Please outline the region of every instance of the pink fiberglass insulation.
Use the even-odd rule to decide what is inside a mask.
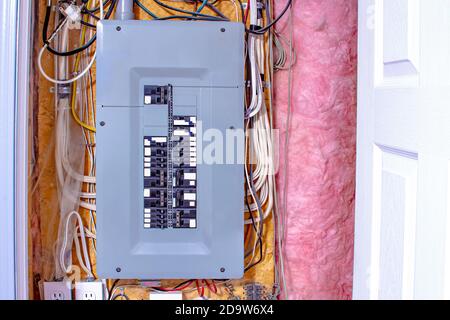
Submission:
[[[293,22],[295,48],[297,53],[297,62],[293,71],[293,99],[288,162],[286,253],[286,267],[288,290],[291,299],[351,299],[353,258],[355,167],[357,30],[357,0],[294,0]],[[275,107],[276,128],[280,128],[280,170],[278,176],[278,188],[280,201],[282,205],[284,148],[287,108],[288,71],[281,71],[276,74]],[[286,37],[290,37],[286,17],[277,28]],[[286,0],[276,0],[276,13],[281,12]]]

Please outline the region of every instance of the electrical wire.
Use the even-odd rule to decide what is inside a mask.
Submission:
[[[247,208],[250,213],[251,221],[252,219],[253,228],[255,231],[258,239],[258,243],[260,250],[260,257],[258,261],[245,268],[245,272],[246,272],[261,262],[263,257],[262,250],[263,245],[262,241],[263,223],[260,223],[260,227],[259,231],[256,227],[256,223],[253,217],[253,216],[248,199],[248,189],[251,188],[249,184],[250,184],[250,180],[245,179],[248,186],[249,187],[245,189],[245,201]],[[254,252],[254,247],[252,251]]]
[[[146,7],[138,0],[134,0],[134,3],[140,8],[147,14],[153,18],[156,19],[158,19],[158,16],[151,11]]]
[[[157,16],[156,14],[151,11],[138,0],[134,0],[134,3],[148,15],[155,20],[159,20],[164,21],[164,20],[183,19],[201,21],[228,21],[229,19],[224,15],[216,8],[208,4],[207,1],[204,1],[206,7],[207,6],[218,15],[218,17],[209,15],[201,14],[200,11],[201,7],[195,11],[189,11],[170,6],[162,4],[162,6],[170,7],[172,10],[188,14],[189,15],[173,15],[162,17]]]
[[[196,13],[200,13],[205,7],[208,1],[209,0],[203,0],[203,1],[201,5],[196,11]]]
[[[246,32],[256,35],[261,35],[269,31],[285,14],[292,5],[292,0],[288,0],[286,4],[286,5],[281,12],[278,17],[277,17],[267,25],[263,27],[260,27],[256,25],[252,24],[251,23],[250,29],[245,30],[248,31]],[[250,0],[251,3],[252,0]]]
[[[293,57],[293,44],[294,40],[293,35],[293,13],[292,6],[290,6],[289,21],[289,57],[288,80],[288,104],[285,128],[286,128],[285,140],[284,147],[284,167],[283,176],[284,180],[283,187],[283,200],[282,204],[283,208],[282,212],[283,216],[283,221],[286,221],[287,211],[287,204],[288,200],[287,198],[288,176],[288,165],[290,134],[290,130],[292,122],[292,90],[293,66],[294,62]],[[283,286],[286,299],[290,299],[289,298],[286,281],[283,276]],[[280,235],[283,241],[285,237],[285,231],[283,228]],[[284,267],[283,260],[281,260],[282,274],[284,277]],[[283,258],[283,251],[281,251],[281,258]],[[283,250],[283,245],[280,249]]]
[[[213,5],[212,5],[209,3],[208,2],[206,6],[212,11],[222,18],[227,19],[227,18],[218,8]]]
[[[69,223],[72,216],[76,216],[75,217],[80,229],[82,246],[83,254],[84,256],[81,255],[80,249],[77,240],[75,242],[77,257],[82,268],[88,275],[89,277],[93,277],[93,276],[86,244],[83,223],[81,217],[78,212],[72,211],[67,215],[65,223],[65,230],[63,244],[60,257],[60,263],[63,270],[67,273],[71,271],[65,264],[65,258],[64,253],[66,248],[68,244],[68,239],[67,235],[68,231]],[[76,239],[77,237],[73,238]]]
[[[78,80],[84,76],[89,70],[92,66],[94,62],[96,57],[96,56],[95,52],[88,66],[81,72],[74,77],[69,79],[63,80],[54,79],[47,74],[43,68],[42,63],[42,58],[44,51],[49,47],[46,43],[41,49],[38,56],[38,67],[40,71],[41,74],[49,81],[56,84],[69,84],[74,82]]]
[[[283,70],[287,70],[294,65],[295,65],[297,58],[296,53],[294,47],[292,53],[293,57],[292,62],[291,62],[287,61],[289,60],[289,55],[286,51],[285,46],[286,43],[289,47],[289,41],[282,36],[282,35],[275,31],[273,33],[273,43],[275,47],[277,50],[277,58],[273,65],[273,66],[276,71]],[[285,65],[288,63],[286,62],[289,62],[289,65]]]
[[[47,37],[49,21],[50,21],[51,8],[51,4],[46,6],[46,12],[44,20],[42,36],[44,44],[43,48],[47,49],[50,52],[55,55],[62,56],[69,56],[74,55],[85,50],[91,46],[96,40],[96,33],[83,45],[75,49],[63,52],[56,50],[50,46],[50,39]],[[109,7],[104,17],[105,19],[109,19],[111,15],[118,0],[111,0],[112,2]]]
[[[72,115],[74,120],[82,127],[90,131],[95,132],[96,132],[96,128],[93,125],[87,124],[80,120],[80,119],[75,109],[75,100],[77,88],[77,82],[73,81],[72,89],[71,110]],[[94,53],[90,63],[82,73],[86,73],[91,67],[93,62],[95,59],[96,53]],[[77,71],[79,66],[80,60],[80,55],[78,54],[75,61],[75,65],[74,68],[75,72]],[[86,29],[82,29],[82,37],[81,42],[83,43],[85,39],[86,31]]]
[[[95,30],[96,26],[96,25],[89,23],[83,20],[80,21],[81,25],[82,25],[86,26],[90,28],[94,28]]]
[[[56,165],[58,181],[58,187],[61,188],[60,203],[62,213],[64,208],[77,207],[79,206],[88,209],[91,217],[89,223],[89,227],[85,228],[77,210],[73,210],[67,215],[61,214],[61,220],[64,224],[60,230],[60,235],[63,240],[58,253],[55,257],[63,272],[68,273],[72,268],[66,266],[66,259],[70,259],[71,246],[74,245],[80,266],[85,271],[89,278],[94,277],[90,263],[86,240],[92,240],[95,247],[95,231],[92,227],[95,222],[93,211],[97,208],[92,201],[95,190],[92,184],[95,183],[95,177],[82,175],[75,171],[71,163],[74,160],[68,158],[72,155],[68,150],[74,148],[70,145],[72,142],[69,130],[70,126],[69,103],[67,96],[58,99],[59,91],[57,86],[55,95],[56,115]],[[55,60],[55,74],[62,78],[67,71],[67,58],[58,56]],[[62,26],[55,29],[54,36],[63,28],[62,37],[57,36],[61,43],[58,47],[64,50],[68,44],[68,29],[66,24],[57,24],[57,26]],[[94,155],[89,146],[92,136],[84,136],[89,155],[88,165],[90,174],[93,174],[92,161]],[[81,182],[89,183],[88,192],[82,192],[78,195],[88,197],[87,201],[80,201],[77,195],[77,189]],[[79,95],[76,101],[87,107],[88,96],[86,90],[81,90]],[[81,65],[83,68],[90,63],[88,61],[89,54],[83,56]],[[73,234],[70,227],[73,215],[77,217]],[[91,76],[89,72],[88,77],[79,79],[82,87],[86,84],[86,79]],[[89,112],[82,108],[82,117],[89,116]],[[86,29],[84,26],[81,36],[80,43],[85,36]]]
[[[187,16],[181,15],[170,15],[172,16],[162,17],[153,20],[159,20],[163,21],[163,20],[182,19],[192,20],[203,21],[227,21],[225,20],[220,18],[220,20],[217,16],[217,18],[203,17]]]
[[[182,13],[187,14],[194,17],[199,17],[208,18],[213,20],[224,21],[229,21],[228,17],[226,19],[219,17],[206,14],[203,14],[199,12],[191,11],[182,9],[165,4],[158,0],[152,0],[160,6],[170,10],[175,11]],[[161,18],[159,19],[163,19],[165,18]]]

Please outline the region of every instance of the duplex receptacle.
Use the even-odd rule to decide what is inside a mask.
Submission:
[[[104,284],[100,281],[77,281],[79,282],[75,282],[75,299],[78,300],[103,300],[104,296]]]
[[[67,281],[59,281],[55,282],[44,282],[43,286],[44,292],[44,299],[47,300],[72,300],[72,297],[71,282]]]

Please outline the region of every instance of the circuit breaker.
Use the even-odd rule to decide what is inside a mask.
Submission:
[[[244,256],[243,223],[244,197],[244,139],[239,139],[239,133],[244,131],[244,30],[242,24],[223,22],[150,21],[103,21],[97,24],[97,110],[96,114],[97,136],[97,273],[101,278],[166,279],[229,279],[242,277]]]

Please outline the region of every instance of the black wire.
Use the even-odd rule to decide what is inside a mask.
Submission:
[[[90,23],[83,20],[80,21],[81,24],[91,28],[96,28],[96,26]]]
[[[263,246],[262,242],[264,217],[263,218],[262,208],[259,199],[256,194],[256,190],[255,190],[252,182],[253,176],[253,172],[251,166],[249,169],[249,178],[247,182],[248,185],[249,183],[249,188],[251,188],[254,195],[255,196],[258,207],[259,216],[260,220],[260,229],[258,233],[259,257],[257,261],[253,263],[249,266],[245,268],[244,272],[248,271],[257,265],[262,262],[263,256]],[[254,224],[254,220],[253,216],[250,211],[252,221]],[[248,200],[246,197],[247,205],[249,208]],[[246,194],[248,194],[247,191],[247,187],[246,190]]]
[[[213,11],[219,16],[225,19],[228,19],[218,8],[213,5],[209,3],[207,3],[206,6],[207,7]]]
[[[96,34],[94,34],[90,40],[85,44],[75,49],[68,51],[64,52],[58,51],[52,48],[49,43],[47,36],[49,21],[50,20],[51,6],[47,6],[46,11],[43,28],[43,34],[42,32],[43,40],[44,44],[47,44],[47,50],[53,54],[60,56],[68,56],[76,54],[85,50],[91,46],[96,40]],[[107,13],[105,15],[105,19],[108,19],[111,15],[116,4],[118,0],[111,0],[112,2],[108,9]],[[55,29],[54,33],[58,29]]]
[[[139,0],[134,0],[134,3],[155,20],[160,20],[181,19],[195,20],[202,21],[228,21],[228,18],[221,12],[216,8],[215,7],[211,8],[214,12],[220,16],[221,17],[217,17],[205,15],[205,17],[201,16],[197,16],[191,15],[187,16],[183,15],[174,15],[163,17],[159,17],[142,4]],[[178,8],[174,8],[177,9],[174,11],[179,11]]]
[[[271,29],[284,15],[287,11],[292,5],[292,0],[289,0],[286,5],[284,9],[282,11],[279,16],[274,19],[274,20],[264,27],[259,29],[253,29],[255,30],[249,29],[245,30],[249,33],[255,34],[257,35],[261,35],[265,33]]]
[[[181,15],[173,15],[171,16],[163,17],[155,19],[153,20],[163,20],[180,19],[184,19],[200,21],[227,21],[217,17],[213,19],[214,18],[204,17],[200,17]]]
[[[253,170],[251,166],[250,167],[248,171],[249,171],[249,179],[248,184],[249,182],[249,187],[251,187],[253,195],[255,199],[260,217],[260,225],[259,238],[261,241],[263,234],[264,226],[263,222],[264,216],[261,202],[258,196],[253,183]]]
[[[80,52],[86,49],[95,42],[96,35],[95,35],[84,45],[74,50],[65,52],[61,52],[56,50],[51,47],[47,37],[47,34],[50,17],[51,7],[47,5],[43,28],[43,40],[44,44],[47,44],[47,50],[52,53],[56,55],[63,56],[69,56]]]
[[[192,281],[195,281],[191,279],[189,280],[185,280],[187,281],[182,282],[173,288],[176,289],[177,289],[188,283]]]
[[[260,244],[259,249],[259,256],[258,260],[249,266],[245,268],[244,273],[247,272],[262,262],[263,256],[262,244],[261,246]]]
[[[82,9],[82,14],[86,14],[95,19],[96,20],[100,20],[100,18],[93,13],[89,11],[83,11]]]
[[[174,287],[170,289],[170,288],[155,287],[151,287],[154,289],[160,291],[166,291],[164,292],[170,291],[174,291],[186,284],[195,280],[191,279],[190,279],[185,281],[184,281],[180,283]]]
[[[218,1],[214,1],[214,3],[207,2],[206,5],[209,9],[213,11],[219,16],[225,19],[228,19],[227,15],[226,17],[214,4]],[[201,0],[184,0],[184,2],[197,4],[197,2],[204,2]]]
[[[259,240],[261,240],[261,238],[259,232],[256,228],[256,224],[252,213],[248,199],[248,190],[246,186],[245,191],[245,199],[247,210],[248,211],[250,215],[250,219],[252,220],[252,225],[254,230],[258,237],[258,242],[257,246],[259,244]],[[245,258],[247,258],[252,252],[252,250],[249,250],[245,252]]]
[[[59,29],[61,26],[65,21],[66,20],[60,20],[54,31],[52,33],[49,38],[52,38]],[[46,31],[44,27],[43,29],[42,34],[43,39],[46,39],[47,35],[47,29]]]
[[[153,18],[156,19],[158,18],[158,16],[152,12],[146,7],[138,0],[134,0],[134,3],[140,8],[147,14]]]
[[[244,271],[245,272],[249,270],[261,262],[263,258],[263,252],[262,250],[263,244],[262,240],[264,228],[264,215],[262,211],[262,206],[253,184],[253,170],[250,165],[249,169],[249,177],[246,181],[247,185],[245,189],[245,198],[247,209],[250,215],[252,221],[253,227],[258,237],[257,247],[259,244],[259,259],[251,265],[247,267]],[[248,199],[248,189],[251,189],[254,196],[257,204],[260,222],[259,226],[261,227],[257,231],[255,222],[250,206]],[[245,257],[249,256],[248,252],[246,252]]]
[[[215,16],[199,13],[178,8],[165,4],[158,0],[152,0],[156,3],[162,7],[163,7],[167,9],[183,13],[191,15],[195,17],[206,17],[215,20],[224,21],[229,21],[229,19],[227,18],[223,18]]]

